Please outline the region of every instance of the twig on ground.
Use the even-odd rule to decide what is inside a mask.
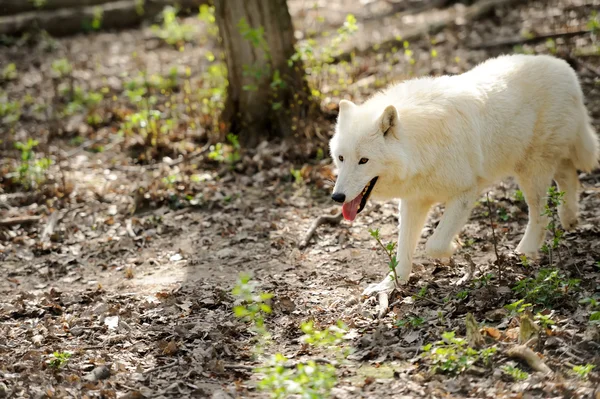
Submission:
[[[333,225],[341,223],[342,217],[342,211],[334,215],[323,215],[314,220],[307,232],[303,238],[299,243],[298,246],[300,249],[304,249],[308,244],[310,240],[314,234],[316,230],[321,224],[328,223]]]
[[[145,371],[144,373],[148,374],[154,372],[163,370],[171,368],[179,364],[179,360],[178,359],[173,362],[169,364],[152,368]]]
[[[54,232],[55,229],[59,221],[62,217],[59,216],[60,211],[54,211],[49,217],[46,226],[45,226],[41,236],[41,242],[46,242]]]
[[[18,216],[20,217],[16,217],[8,218],[0,220],[0,226],[11,226],[23,224],[29,224],[37,222],[41,219],[41,216]]]
[[[546,374],[551,374],[552,370],[546,365],[536,353],[525,344],[521,345],[517,345],[511,348],[507,352],[508,356],[520,359],[526,361],[529,366],[536,371]]]
[[[490,225],[492,230],[492,235],[494,248],[496,259],[496,263],[498,270],[498,281],[500,282],[502,279],[501,270],[502,272],[501,265],[501,258],[498,251],[496,234],[495,233],[494,224],[492,214],[492,210],[489,197],[489,193],[486,193],[488,212],[489,217],[490,221]]]
[[[534,43],[547,40],[561,37],[564,38],[582,35],[587,34],[592,32],[588,29],[582,29],[578,30],[555,32],[541,35],[533,37],[514,37],[510,39],[493,42],[481,43],[483,44],[469,46],[470,49],[488,49],[497,47],[512,46],[523,44]]]
[[[447,27],[456,24],[460,24],[464,25],[479,19],[492,12],[498,7],[509,6],[512,4],[520,2],[520,0],[481,0],[463,9],[447,9],[448,11],[440,20],[436,19],[430,23],[419,25],[414,28],[390,36],[382,39],[377,39],[377,43],[372,40],[366,40],[359,47],[351,43],[342,47],[341,53],[333,57],[333,62],[337,63],[350,60],[353,55],[364,55],[375,52],[375,48],[379,51],[396,46],[402,46],[404,41],[411,42],[426,36],[435,34],[441,31]],[[365,22],[376,27],[381,23],[377,20]]]
[[[470,255],[471,254],[466,253],[465,252],[464,257],[468,264],[468,268],[467,273],[456,282],[456,285],[459,286],[465,285],[467,283],[471,280],[476,268],[476,266]]]

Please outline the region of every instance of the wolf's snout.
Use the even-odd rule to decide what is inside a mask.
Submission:
[[[337,202],[342,203],[345,201],[345,194],[341,193],[335,193],[332,195],[332,199]]]

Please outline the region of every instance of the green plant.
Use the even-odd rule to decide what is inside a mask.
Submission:
[[[83,21],[83,29],[87,31],[96,31],[100,29],[102,25],[104,13],[103,8],[99,6],[95,6],[93,10],[93,14],[92,19],[91,21],[87,20]]]
[[[454,331],[442,333],[442,340],[426,345],[422,348],[423,352],[420,357],[431,362],[430,371],[433,373],[441,372],[455,375],[463,372],[479,361],[482,365],[489,365],[491,359],[497,350],[496,347],[492,347],[479,350],[469,347],[465,339],[456,337]]]
[[[502,207],[499,207],[497,210],[498,217],[502,220],[504,221],[508,221],[510,217],[510,215],[508,214],[506,209]]]
[[[238,279],[232,291],[233,295],[240,304],[235,306],[233,310],[236,317],[249,322],[252,324],[252,330],[262,337],[268,337],[268,332],[264,324],[264,319],[265,315],[270,314],[272,310],[268,302],[274,295],[270,293],[256,293],[257,283],[251,280],[250,274],[241,274]]]
[[[318,362],[311,360],[298,364],[294,367],[286,367],[287,358],[280,354],[275,354],[267,365],[256,370],[266,375],[258,384],[261,390],[268,392],[271,398],[286,398],[292,395],[299,395],[303,398],[328,398],[331,390],[337,382],[336,369],[334,364]],[[338,321],[337,326],[331,326],[323,330],[316,329],[313,320],[301,324],[301,329],[304,333],[300,340],[305,344],[310,346],[336,350],[342,359],[349,352],[341,350],[339,346],[348,327]]]
[[[556,54],[557,52],[557,48],[556,43],[552,38],[548,38],[546,41],[546,46],[550,53],[552,54]]]
[[[394,250],[397,243],[391,242],[386,245],[381,241],[379,229],[369,229],[370,235],[375,239],[378,244],[384,251],[388,257],[389,261],[388,266],[392,273],[397,286],[399,284],[398,279],[396,272],[396,268],[398,264],[396,256],[394,253]]]
[[[593,10],[591,14],[587,24],[588,30],[589,28],[591,32],[594,36],[595,35],[600,31],[600,19],[598,15],[597,11]]]
[[[567,278],[563,272],[555,268],[543,268],[538,271],[535,278],[526,278],[518,282],[513,288],[524,300],[532,303],[550,307],[562,300],[567,296],[569,292],[577,289],[581,280]]]
[[[304,183],[304,179],[302,175],[302,171],[299,169],[290,168],[290,172],[293,177],[294,177],[294,181],[296,185],[301,185]]]
[[[45,158],[36,159],[34,149],[39,143],[38,141],[30,138],[26,143],[18,142],[15,143],[15,148],[21,151],[21,161],[13,174],[13,181],[28,189],[38,186],[45,181],[46,176],[46,172],[52,163],[51,159]]]
[[[6,81],[15,80],[18,76],[17,68],[15,63],[10,63],[4,67],[2,71],[2,80]]]
[[[548,189],[548,199],[543,214],[548,217],[548,224],[546,228],[552,235],[552,239],[550,243],[544,243],[542,250],[545,253],[549,255],[550,264],[553,265],[553,256],[555,250],[558,255],[560,263],[562,263],[560,248],[561,240],[564,235],[564,231],[558,227],[558,215],[557,208],[564,200],[565,193],[557,191],[555,187],[553,186]]]
[[[417,328],[423,325],[425,320],[423,318],[416,316],[409,316],[408,318],[404,319],[400,319],[395,322],[396,326],[400,328],[406,327],[410,325],[411,327],[416,328]]]
[[[591,311],[590,317],[589,320],[590,324],[593,324],[600,325],[600,300],[596,298],[587,297],[579,301],[579,303],[584,304],[588,304]]]
[[[300,363],[292,368],[286,367],[287,358],[280,354],[276,354],[265,366],[257,369],[257,371],[265,375],[258,383],[259,389],[268,393],[270,398],[286,398],[294,395],[298,395],[303,398],[312,398],[316,399],[329,397],[331,390],[335,385],[337,381],[336,370],[334,366],[330,364],[321,364],[309,359],[306,363]]]
[[[573,366],[572,370],[574,374],[576,374],[579,378],[583,379],[587,379],[589,374],[595,367],[596,366],[591,364],[587,364],[585,365]]]
[[[523,303],[526,301],[523,299],[517,301],[510,304],[504,306],[504,308],[508,310],[511,317],[517,316],[527,310],[527,308],[531,307],[533,305],[530,303]]]
[[[218,35],[218,28],[216,25],[215,10],[214,6],[210,6],[206,4],[200,5],[198,16],[199,20],[205,22],[207,26],[209,35],[215,37]]]
[[[0,97],[0,118],[4,124],[11,124],[15,123],[19,121],[21,117],[21,104],[16,101],[7,101],[5,97]]]
[[[535,317],[535,321],[536,319],[542,328],[546,329],[550,329],[552,325],[556,324],[555,323],[552,319],[552,314],[548,315],[544,315],[544,314],[538,312]]]
[[[58,369],[66,365],[72,355],[71,353],[67,352],[61,352],[55,351],[49,356],[50,358],[47,363],[48,363],[49,367],[56,369]]]
[[[467,290],[461,290],[456,294],[456,298],[463,300],[467,298],[469,294],[469,291]]]
[[[322,347],[327,347],[339,345],[342,341],[344,336],[347,331],[347,327],[340,321],[335,325],[323,330],[319,330],[315,328],[314,321],[310,320],[301,324],[301,330],[305,334],[301,339],[302,342],[313,346]]]
[[[51,67],[52,70],[55,74],[57,78],[62,78],[70,75],[72,71],[72,67],[68,60],[64,58],[62,58],[52,62]]]
[[[503,372],[510,376],[515,380],[518,381],[522,381],[526,380],[529,376],[530,375],[526,372],[516,367],[510,365],[506,365],[501,368]]]
[[[210,151],[208,155],[209,159],[219,162],[226,162],[232,166],[238,162],[241,158],[240,150],[241,148],[238,137],[234,133],[229,133],[226,138],[229,144],[218,143],[215,145],[211,145],[209,149]]]
[[[514,196],[514,200],[517,202],[525,202],[525,200],[524,195],[522,191],[518,189],[517,191],[516,189]]]
[[[71,88],[65,88],[61,94],[66,97],[72,95],[72,97],[64,109],[63,114],[69,116],[86,110],[90,111],[91,121],[95,124],[101,123],[101,117],[94,112],[98,106],[102,101],[103,97],[102,93],[96,92],[86,92],[81,87],[75,86],[72,91]]]
[[[155,36],[163,40],[170,45],[176,46],[182,51],[184,43],[193,41],[197,34],[197,30],[194,26],[180,23],[177,18],[178,10],[177,8],[170,6],[166,6],[162,13],[162,25],[153,25],[151,29]]]
[[[473,279],[473,285],[477,288],[479,288],[487,286],[490,284],[491,280],[494,276],[494,274],[492,273],[486,273],[481,276],[475,279]]]

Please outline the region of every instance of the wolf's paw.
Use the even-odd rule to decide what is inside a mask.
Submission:
[[[538,250],[537,246],[533,246],[529,244],[522,241],[517,247],[516,250],[517,253],[523,255],[528,259],[532,260],[536,260],[538,257]]]
[[[387,312],[388,307],[389,303],[389,297],[396,287],[395,281],[391,275],[386,275],[386,278],[379,283],[370,285],[361,293],[365,296],[373,296],[377,295],[378,303],[378,317],[380,318],[384,316]]]
[[[363,291],[362,296],[373,296],[382,292],[389,294],[391,294],[396,287],[394,280],[389,275],[379,283],[370,285]]]
[[[450,258],[455,252],[459,247],[459,246],[455,241],[451,241],[449,245],[444,242],[439,241],[432,237],[426,244],[425,252],[427,256],[437,259],[441,259]]]
[[[570,212],[559,212],[559,216],[561,223],[561,225],[565,231],[570,231],[574,230],[578,223],[578,217],[576,213]]]

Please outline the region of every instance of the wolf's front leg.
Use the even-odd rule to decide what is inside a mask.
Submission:
[[[427,202],[412,200],[400,200],[399,231],[397,249],[397,258],[398,264],[396,268],[396,273],[400,282],[404,283],[408,281],[409,276],[412,270],[412,261],[413,255],[429,210],[431,206],[431,202]],[[395,283],[392,271],[378,284],[374,284],[366,288],[362,295],[372,295],[381,292],[391,293],[395,287]]]
[[[466,191],[448,201],[443,215],[438,225],[433,234],[426,243],[426,254],[433,258],[447,258],[451,256],[456,249],[456,245],[453,241],[467,221],[479,194],[479,190],[475,189]]]

